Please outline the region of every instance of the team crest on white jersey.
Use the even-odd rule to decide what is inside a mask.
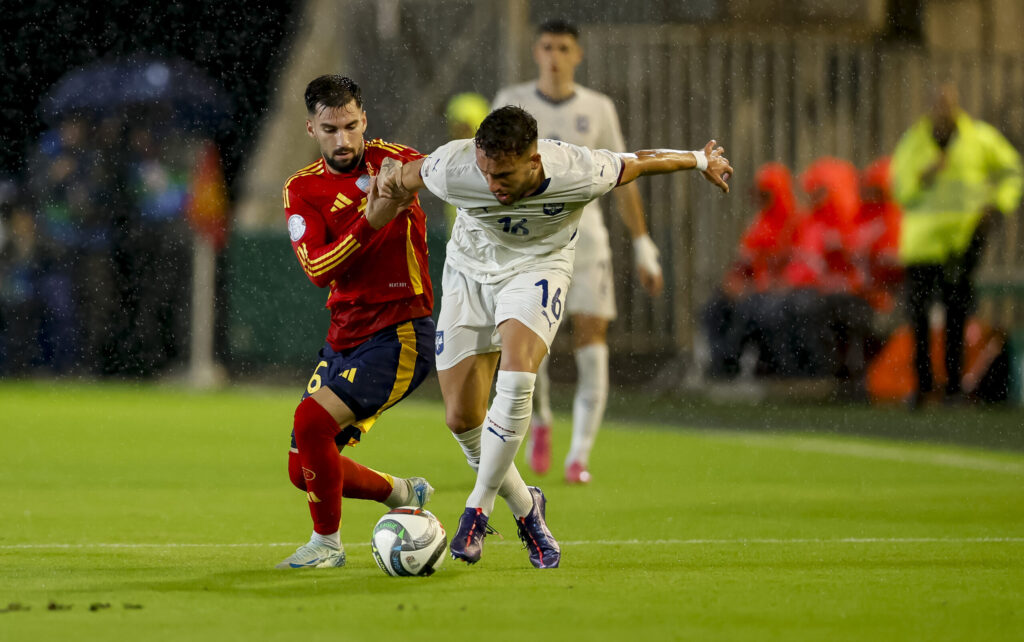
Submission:
[[[565,203],[545,203],[543,206],[543,211],[545,215],[553,216],[562,212],[565,208]]]
[[[303,217],[298,214],[293,214],[288,219],[287,224],[290,238],[292,242],[297,242],[304,235],[306,228],[306,224]]]
[[[576,120],[576,128],[578,132],[582,133],[586,133],[590,128],[590,121],[588,115],[577,115]]]

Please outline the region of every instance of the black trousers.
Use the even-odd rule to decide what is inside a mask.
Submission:
[[[944,264],[930,264],[908,265],[906,269],[906,287],[908,310],[914,338],[914,363],[918,381],[918,393],[927,393],[933,389],[934,383],[929,350],[929,312],[931,305],[937,298],[945,309],[946,314],[944,343],[945,347],[945,362],[948,378],[946,389],[947,396],[960,394],[963,369],[964,343],[964,332],[967,318],[974,305],[974,291],[972,277],[980,259],[984,245],[983,236],[977,235],[963,255],[954,257]]]

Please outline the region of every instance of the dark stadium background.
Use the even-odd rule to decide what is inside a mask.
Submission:
[[[0,138],[0,179],[24,175],[27,155],[47,126],[39,102],[65,74],[96,62],[135,56],[174,57],[189,61],[215,81],[230,100],[230,112],[215,132],[232,198],[240,197],[242,169],[247,156],[258,153],[256,143],[303,18],[304,3],[265,2],[245,5],[185,0],[159,2],[151,0],[67,3],[53,1],[0,0]],[[965,423],[956,413],[908,417],[899,408],[880,416],[865,409],[845,410],[841,421],[815,404],[786,407],[787,396],[774,389],[763,403],[738,403],[731,387],[723,399],[690,399],[679,384],[683,374],[671,353],[631,349],[644,336],[642,328],[616,351],[617,371],[627,373],[614,381],[610,413],[624,415],[649,400],[624,390],[629,386],[658,394],[664,402],[647,408],[651,415],[694,424],[736,427],[781,424],[809,429],[826,428],[872,434],[892,432],[1020,449],[1023,438],[1017,415],[1001,412]],[[421,112],[430,129],[404,135],[424,149],[443,140],[443,103],[424,104],[421,89],[445,75],[457,78],[453,91],[474,89],[490,95],[503,80],[495,63],[475,58],[456,72],[436,65],[450,42],[432,37],[444,26],[458,32],[468,21],[466,0],[439,0],[401,3],[415,46],[392,47],[374,32],[374,11],[366,10],[346,21],[353,46],[340,48],[352,59],[338,58],[341,65],[356,63],[361,74],[376,79],[366,85],[377,135],[386,135],[405,126],[410,113]],[[247,296],[235,296],[234,320],[249,314],[262,332],[253,343],[266,352],[252,355],[253,362],[290,382],[303,380],[309,351],[324,336],[321,319],[302,337],[280,331],[289,326],[291,309],[308,320],[322,303],[321,293],[305,284],[286,245],[280,239],[242,231],[228,248],[237,265],[259,262],[266,268]],[[656,32],[661,27],[696,26],[693,39],[725,19],[723,0],[649,0],[640,4],[607,0],[550,0],[530,3],[524,26],[557,14],[598,27],[634,25]],[[863,52],[910,60],[923,52],[919,0],[890,0],[886,25],[860,45]],[[626,105],[647,106],[635,82],[626,83],[608,59],[606,69],[593,65],[598,82]],[[712,204],[726,211],[696,209],[719,230],[736,229],[750,212],[743,197]],[[978,112],[1003,126],[1021,144],[1017,104],[988,106]],[[220,308],[218,318],[218,357],[232,359],[236,368],[248,354],[228,349],[227,309]],[[218,306],[226,306],[231,297],[225,297],[228,261],[222,257],[218,266]],[[389,101],[381,88],[399,84],[418,100]],[[723,232],[725,246],[708,245],[706,263],[729,253],[732,237]],[[960,67],[968,79],[978,78],[975,56],[964,54]],[[265,306],[263,297],[284,297],[294,291],[302,303]],[[824,99],[799,105],[821,116],[833,104]],[[676,293],[700,292],[701,282],[687,271],[687,284]],[[556,370],[571,371],[571,357],[566,352],[552,362]],[[905,120],[915,115],[907,108],[883,110]],[[643,322],[649,316],[646,301],[631,311]],[[828,401],[827,395],[797,395],[797,400]],[[737,177],[738,195],[749,181],[750,172]],[[396,75],[405,64],[418,84]],[[643,126],[661,121],[639,114]],[[747,59],[746,54],[729,58],[736,65]],[[819,26],[842,32],[842,24]],[[650,203],[663,191],[652,187]],[[784,11],[791,21],[798,7]],[[805,118],[796,122],[816,131]],[[654,44],[647,55],[661,55]],[[719,39],[716,51],[728,51]],[[614,329],[629,327],[625,318]],[[497,12],[486,17],[497,23]],[[350,4],[370,9],[370,3]]]
[[[268,90],[287,53],[287,39],[296,6],[301,10],[301,3],[269,2],[257,5],[180,0],[172,2],[112,0],[108,2],[69,3],[46,0],[28,2],[4,0],[0,3],[0,42],[2,46],[0,97],[0,139],[0,174],[21,173],[25,168],[26,151],[46,126],[39,109],[39,101],[65,73],[98,61],[140,55],[183,58],[208,74],[231,99],[231,115],[216,132],[216,140],[222,152],[229,188],[251,143],[268,102]]]

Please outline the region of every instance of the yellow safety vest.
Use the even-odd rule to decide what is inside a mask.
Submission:
[[[921,186],[920,176],[939,159],[940,149],[932,136],[931,118],[923,117],[903,135],[893,154],[891,169],[894,197],[903,210],[899,252],[901,261],[908,265],[941,263],[964,252],[969,244],[985,207],[994,206],[1008,216],[1018,208],[1024,184],[1020,155],[995,128],[960,111],[956,119],[957,128],[946,149],[946,163],[929,186]]]

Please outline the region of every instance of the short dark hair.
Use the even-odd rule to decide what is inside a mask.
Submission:
[[[563,35],[570,35],[578,40],[579,38],[579,30],[575,25],[567,21],[560,19],[553,19],[544,22],[539,25],[537,31],[538,36],[548,33]]]
[[[318,76],[307,85],[304,96],[308,114],[314,114],[317,110],[317,104],[324,108],[335,108],[342,107],[352,101],[361,109],[363,105],[361,89],[354,81],[347,77],[336,74]]]
[[[537,139],[537,122],[533,116],[520,107],[509,105],[492,111],[480,125],[474,139],[476,147],[484,151],[485,155],[491,159],[509,155],[522,156]]]

